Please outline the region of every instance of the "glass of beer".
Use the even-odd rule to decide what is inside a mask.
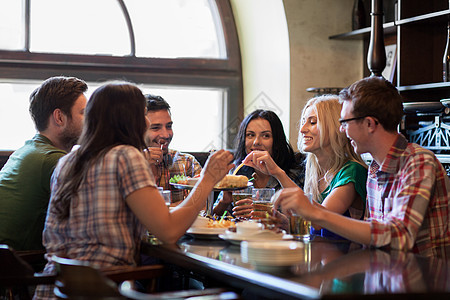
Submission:
[[[311,222],[306,220],[301,216],[296,214],[297,213],[292,213],[289,219],[290,223],[290,234],[295,238],[293,239],[302,240],[308,240],[311,238],[310,233],[311,226]],[[308,193],[306,195],[311,203],[312,200],[312,194]]]
[[[252,200],[252,192],[253,188],[251,187],[247,187],[247,188],[239,190],[236,190],[232,191],[232,198],[233,206],[237,206],[236,202],[240,200],[247,199]]]
[[[251,217],[254,219],[267,219],[266,216],[271,215],[273,204],[271,201],[272,196],[276,193],[274,188],[260,188],[258,189],[254,188],[252,192],[253,208],[254,216]]]
[[[235,208],[240,207],[239,212],[237,211],[236,211],[232,214],[234,215],[238,218],[243,219],[247,219],[250,217],[252,198],[252,187],[247,187],[247,188],[239,190],[234,190],[232,193],[232,199],[233,205]],[[247,200],[242,203],[236,203],[242,200]],[[248,206],[249,208],[247,209],[243,206]]]

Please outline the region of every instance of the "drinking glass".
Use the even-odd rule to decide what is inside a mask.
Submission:
[[[160,192],[160,193],[164,199],[166,206],[169,207],[171,203],[171,191],[169,190],[163,190],[161,191]]]
[[[158,186],[158,190],[161,195],[164,199],[166,205],[168,209],[171,203],[171,191],[169,190],[163,190],[159,187]],[[152,244],[154,245],[158,245],[162,244],[162,242],[150,232],[148,230],[147,233],[147,241]]]
[[[232,198],[233,204],[234,206],[238,205],[235,203],[240,200],[247,199],[252,200],[252,193],[253,187],[247,187],[247,188],[239,190],[236,190],[232,191]]]
[[[295,238],[293,239],[302,240],[310,240],[311,236],[310,237],[311,222],[306,220],[301,216],[295,213],[292,213],[289,219],[290,219],[290,234]],[[304,194],[307,196],[310,202],[312,202],[312,195],[313,194],[309,193]]]
[[[273,203],[271,201],[272,196],[276,193],[274,188],[254,188],[252,191],[253,208],[253,212],[255,212],[255,215],[251,217],[254,219],[264,219],[268,218],[264,216],[270,215],[273,207]]]

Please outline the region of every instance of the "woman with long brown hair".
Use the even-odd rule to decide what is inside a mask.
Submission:
[[[43,240],[49,259],[53,255],[88,261],[95,267],[105,267],[119,265],[137,265],[140,240],[147,229],[160,240],[167,243],[174,243],[181,237],[193,222],[201,209],[205,206],[206,200],[213,187],[232,167],[232,153],[222,150],[218,151],[209,158],[201,174],[201,179],[186,199],[174,211],[169,211],[159,192],[148,163],[143,154],[145,148],[144,135],[148,126],[145,107],[146,99],[138,87],[128,83],[108,83],[98,88],[91,96],[86,107],[85,123],[80,140],[80,147],[61,159],[52,177],[52,192],[43,236]],[[52,296],[52,288],[40,286],[37,290],[36,297]],[[50,260],[44,271],[49,273],[54,266]]]

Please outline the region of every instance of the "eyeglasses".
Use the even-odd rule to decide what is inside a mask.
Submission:
[[[368,117],[366,116],[360,116],[362,117],[357,117],[345,119],[339,119],[339,122],[342,127],[345,128],[348,126],[348,122],[361,119]]]

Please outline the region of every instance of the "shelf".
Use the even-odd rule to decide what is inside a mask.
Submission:
[[[409,102],[435,102],[450,96],[450,82],[442,82],[442,58],[446,40],[447,21],[450,21],[450,15],[449,0],[435,0],[431,1],[415,0],[397,1],[397,6],[393,5],[395,13],[383,25],[384,45],[397,44],[396,70],[394,82],[404,101]],[[363,76],[370,76],[367,60],[371,40],[371,26],[360,29],[330,36],[329,39],[340,40],[359,40],[363,42],[364,59],[363,64]],[[403,17],[399,20],[390,21],[397,15]],[[392,4],[394,1],[374,0],[379,2],[384,1]],[[374,47],[378,47],[380,43],[378,41]]]
[[[450,16],[450,9],[444,10],[417,16],[409,18],[391,22],[385,23],[383,24],[384,34],[394,34],[396,31],[396,26],[408,24],[425,21],[446,16]],[[335,35],[329,37],[329,39],[360,39],[366,36],[370,35],[371,27],[368,27],[360,29]]]
[[[450,88],[450,82],[440,82],[438,83],[431,83],[414,85],[404,86],[398,86],[397,88],[400,92],[405,91],[421,90],[432,89],[440,89]]]
[[[396,23],[396,25],[402,25],[409,24],[415,22],[424,21],[448,15],[450,15],[450,9],[448,10],[439,11],[422,15],[420,15],[413,17],[405,19],[398,20]]]
[[[436,154],[436,156],[441,163],[444,163],[449,164],[450,162],[450,155],[446,154]]]
[[[329,39],[340,39],[344,40],[355,39],[360,39],[366,36],[369,36],[371,31],[371,27],[368,27],[364,28],[340,34],[334,35],[329,37]],[[384,23],[383,26],[385,35],[386,34],[392,34],[396,33],[396,27],[393,21],[388,23]]]

